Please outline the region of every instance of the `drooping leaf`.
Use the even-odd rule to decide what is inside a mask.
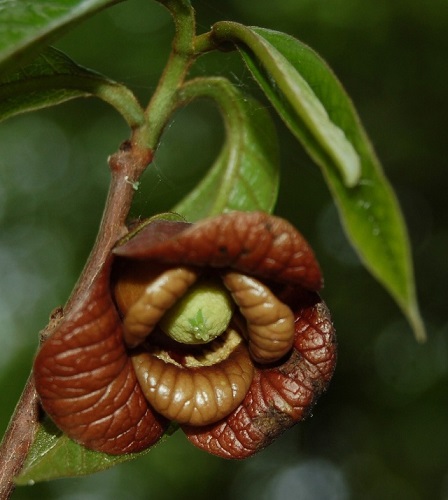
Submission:
[[[133,453],[121,455],[110,455],[89,450],[73,441],[60,431],[47,417],[40,427],[20,475],[15,478],[15,484],[20,485],[29,485],[34,483],[58,478],[83,476],[104,470],[120,463],[134,459],[149,452],[152,448],[139,453]]]
[[[227,80],[220,78],[209,78],[194,81],[186,85],[181,93],[181,98],[186,102],[195,98],[206,97],[213,99],[219,106],[224,120],[226,131],[226,138],[221,151],[213,166],[202,180],[174,209],[192,221],[224,212],[234,210],[246,211],[253,210],[261,210],[271,212],[276,202],[279,178],[279,162],[276,132],[268,112],[255,100],[246,96],[229,84]]]
[[[255,28],[250,28],[234,23],[221,22],[214,26],[214,32],[219,36],[231,36],[236,38],[237,43],[242,42],[239,46],[248,61],[254,65],[259,64],[266,72],[264,76],[266,83],[280,98],[280,105],[284,103],[290,108],[294,117],[314,143],[316,147],[331,160],[335,169],[339,171],[347,185],[352,186],[356,184],[359,179],[360,171],[360,160],[356,151],[342,129],[332,121],[325,107],[307,81],[290,61],[288,53],[284,54],[266,38],[258,34]],[[257,79],[258,75],[254,75]]]
[[[115,4],[122,0],[0,0],[0,74],[4,75],[8,71],[19,65],[23,65],[27,58],[31,57],[75,24],[107,6]]]
[[[248,28],[235,23],[218,23],[213,30],[220,41],[229,40],[236,43],[254,77],[286,124],[321,168],[338,207],[341,219],[350,241],[366,267],[390,293],[404,312],[413,328],[417,339],[425,339],[425,331],[417,304],[410,246],[406,228],[395,194],[386,178],[350,99],[329,67],[314,51],[294,38],[285,34],[260,28]],[[295,107],[289,80],[290,71],[294,71],[305,81],[325,109],[331,122],[342,131],[360,159],[360,176],[355,186],[347,182],[347,175],[341,176],[340,168],[335,167],[335,159],[323,146]],[[286,60],[289,65],[287,75],[282,74]]]
[[[124,86],[105,77],[98,73],[78,65],[62,52],[49,47],[42,52],[29,64],[4,78],[0,78],[0,121],[8,118],[17,114],[56,105],[71,99],[79,97],[97,96],[115,107],[123,116],[131,127],[141,124],[144,119],[143,111],[132,92]]]

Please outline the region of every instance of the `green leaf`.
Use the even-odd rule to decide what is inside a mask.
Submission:
[[[255,100],[244,95],[225,79],[221,78],[195,79],[184,86],[179,95],[180,102],[184,104],[196,98],[205,97],[213,99],[218,105],[223,117],[226,129],[226,139],[221,151],[213,166],[199,184],[173,209],[193,221],[227,211],[238,210],[246,211],[255,210],[272,211],[277,198],[279,177],[279,159],[276,132],[268,112]]]
[[[139,126],[144,120],[144,113],[132,92],[124,86],[113,81],[95,72],[78,65],[63,53],[53,48],[47,48],[34,60],[28,65],[0,80],[0,121],[20,113],[31,111],[58,104],[77,97],[97,96],[107,102],[119,111],[131,127]]]
[[[117,3],[122,0],[0,0],[0,74],[4,74],[15,66],[24,64],[27,58],[35,54],[65,32],[72,26],[103,8]]]
[[[249,28],[233,23],[217,23],[213,31],[220,41],[230,40],[236,43],[254,77],[293,134],[300,140],[311,156],[321,168],[338,207],[341,219],[349,239],[366,267],[391,294],[407,317],[418,339],[423,340],[426,336],[424,327],[417,304],[410,246],[405,224],[394,193],[384,174],[350,99],[329,67],[314,51],[294,38],[279,32],[258,28]],[[325,109],[331,122],[341,129],[360,159],[360,178],[352,188],[340,174],[340,170],[335,165],[334,159],[314,135],[293,104],[287,85],[287,80],[280,76],[272,67],[277,59],[277,53],[283,57],[279,59],[280,71],[286,60],[305,81]]]
[[[333,122],[323,104],[301,73],[290,61],[288,51],[284,54],[272,43],[266,37],[258,35],[257,28],[248,28],[237,23],[224,22],[214,25],[213,33],[219,37],[230,35],[244,44],[238,45],[245,56],[246,62],[251,62],[250,66],[261,65],[257,68],[264,70],[263,81],[279,98],[279,106],[285,104],[291,111],[293,116],[318,148],[332,161],[334,168],[338,169],[348,186],[354,186],[359,179],[360,171],[360,161],[359,156],[341,128]],[[267,30],[260,30],[261,33],[273,33]],[[260,71],[253,75],[258,79]]]
[[[120,463],[128,461],[144,455],[149,452],[152,447],[142,452],[116,456],[92,451],[72,441],[55,426],[50,419],[46,418],[38,430],[35,440],[30,450],[21,473],[15,479],[16,485],[31,485],[37,482],[66,477],[74,477],[87,475],[107,469]],[[164,437],[171,435],[173,431],[166,433]]]

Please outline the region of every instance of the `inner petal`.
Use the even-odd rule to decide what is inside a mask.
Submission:
[[[199,426],[217,422],[232,412],[242,401],[248,392],[254,373],[254,368],[247,349],[239,334],[234,329],[230,329],[216,341],[216,350],[212,348],[213,342],[199,355],[187,354],[181,357],[170,354],[167,350],[156,348],[133,355],[132,360],[137,377],[146,398],[153,408],[163,416],[178,423]]]

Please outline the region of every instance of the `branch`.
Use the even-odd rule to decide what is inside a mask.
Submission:
[[[64,309],[53,314],[49,323],[41,333],[41,341],[44,342],[58,327],[61,321],[82,301],[96,275],[100,272],[105,260],[117,240],[127,233],[126,221],[134,194],[133,186],[152,159],[152,151],[137,144],[132,138],[121,145],[120,150],[109,158],[109,165],[111,172],[111,181],[106,205],[96,241],[85,267]],[[32,373],[31,374],[16,408],[0,446],[0,499],[5,500],[10,497],[14,489],[14,479],[21,471],[39,424],[39,404]]]
[[[32,442],[32,440],[37,429],[39,412],[38,402],[34,384],[33,376],[30,375],[3,439],[0,449],[0,499],[6,499],[10,497],[14,488],[13,478],[20,472]]]

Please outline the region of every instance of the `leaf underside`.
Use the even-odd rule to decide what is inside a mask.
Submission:
[[[0,0],[0,74],[4,74],[25,63],[29,58],[33,57],[44,47],[63,34],[74,25],[105,7],[118,3],[120,0]]]
[[[220,153],[211,168],[195,188],[172,209],[192,221],[230,211],[253,211],[260,210],[271,213],[277,200],[279,177],[279,155],[276,131],[269,114],[259,102],[226,85],[222,85],[224,79],[209,79],[206,87],[209,94],[211,86],[215,83],[217,92],[222,96],[224,92],[229,93],[228,106],[219,105],[226,126],[226,138]],[[202,97],[200,93],[195,97]]]
[[[124,86],[96,72],[83,67],[77,64],[61,51],[48,46],[34,59],[30,63],[5,77],[0,79],[0,121],[21,113],[32,111],[63,103],[68,100],[80,97],[96,96],[115,107],[128,122],[130,126],[136,126],[144,121],[143,112],[131,91]]]
[[[401,211],[394,193],[384,174],[351,101],[327,64],[311,49],[297,40],[285,34],[261,28],[248,28],[232,23],[222,23],[226,28],[228,36],[236,42],[244,60],[258,83],[285,123],[321,168],[333,196],[348,238],[367,269],[388,291],[396,301],[408,319],[418,340],[426,338],[425,329],[419,312],[416,295],[410,245],[406,228]],[[283,91],[283,82],[273,79],[272,72],[266,70],[263,59],[255,54],[258,38],[262,39],[263,46],[269,45],[286,59],[307,82],[326,110],[331,121],[342,130],[358,154],[361,162],[361,175],[356,185],[352,187],[347,185],[333,161],[310,132]],[[250,37],[246,34],[245,30],[250,30]]]

